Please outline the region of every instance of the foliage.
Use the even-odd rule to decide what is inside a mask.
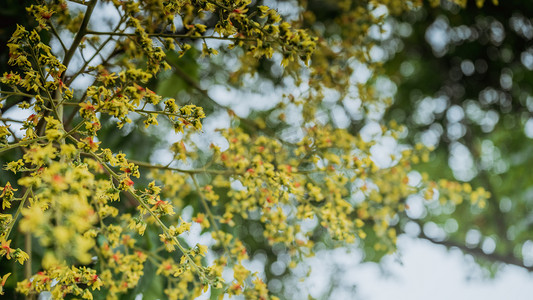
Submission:
[[[479,10],[472,1],[463,9],[449,4],[442,9],[425,8],[414,13],[391,20],[396,28],[406,28],[412,33],[402,37],[404,48],[387,62],[389,76],[398,83],[398,93],[387,117],[398,120],[409,127],[408,139],[414,142],[421,142],[428,146],[437,147],[431,163],[419,168],[430,174],[444,176],[483,186],[492,193],[484,210],[473,210],[466,206],[457,206],[452,216],[456,222],[455,229],[445,231],[445,239],[425,236],[436,243],[458,247],[477,258],[479,262],[491,262],[489,270],[493,273],[504,263],[517,265],[532,270],[530,254],[531,244],[529,209],[531,205],[529,194],[532,186],[529,169],[532,158],[528,138],[532,138],[531,127],[531,72],[533,68],[530,41],[533,35],[530,17],[533,7],[530,3],[521,1],[505,1],[496,6],[489,3]],[[415,221],[422,224],[432,222],[445,229],[450,217],[430,209],[427,214],[416,216]],[[399,39],[398,33],[393,33],[389,39]],[[435,37],[440,34],[442,38],[439,42]]]
[[[19,109],[17,117],[0,117],[0,153],[3,160],[0,227],[3,280],[1,284],[6,293],[32,295],[49,290],[55,298],[71,297],[106,299],[130,298],[138,292],[149,298],[190,299],[210,290],[211,298],[240,294],[252,300],[283,297],[283,290],[270,288],[267,280],[283,276],[289,272],[257,274],[247,267],[252,254],[267,253],[267,266],[286,256],[286,268],[293,268],[319,248],[355,245],[365,250],[368,260],[378,261],[383,255],[394,251],[398,225],[404,217],[405,201],[409,195],[420,195],[433,204],[439,197],[444,205],[458,206],[465,198],[470,206],[483,208],[489,193],[469,184],[443,180],[434,182],[412,170],[412,165],[429,160],[429,149],[421,145],[398,144],[407,129],[396,122],[378,123],[391,99],[382,85],[381,63],[370,56],[376,43],[368,34],[381,30],[385,20],[384,7],[394,16],[419,8],[420,1],[294,1],[295,10],[282,17],[277,10],[249,1],[201,0],[91,1],[59,1],[35,3],[27,8],[36,24],[18,27],[8,42],[10,71],[2,75],[2,113]],[[254,91],[253,86],[269,86],[283,93],[268,95],[270,107],[247,114],[216,100],[220,86],[243,91]],[[214,131],[201,123],[223,117],[229,122]],[[168,157],[149,154],[166,144]],[[376,156],[387,142],[393,145],[382,159]],[[362,80],[357,72],[363,68],[371,75]],[[202,239],[191,238],[200,230]]]

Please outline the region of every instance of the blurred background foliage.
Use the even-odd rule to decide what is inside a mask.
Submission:
[[[387,55],[384,69],[397,86],[394,104],[388,109],[385,119],[397,120],[408,127],[407,140],[436,147],[430,162],[419,168],[434,177],[454,179],[485,187],[493,195],[482,211],[463,204],[448,210],[439,208],[410,215],[422,228],[421,237],[446,246],[455,246],[474,257],[494,274],[502,263],[515,264],[533,270],[532,214],[533,196],[533,178],[531,171],[533,156],[531,140],[533,136],[533,99],[531,83],[533,79],[533,28],[532,24],[533,4],[527,1],[502,1],[496,6],[488,2],[481,8],[476,7],[475,1],[468,1],[465,9],[446,2],[439,8],[425,7],[421,10],[390,19],[390,36],[381,44]],[[394,40],[400,47],[389,47]],[[435,230],[434,223],[441,229]]]

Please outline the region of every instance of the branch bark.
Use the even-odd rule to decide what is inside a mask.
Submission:
[[[442,245],[448,248],[457,248],[463,252],[463,253],[472,255],[479,258],[485,259],[492,262],[499,263],[503,263],[520,267],[525,269],[533,273],[533,266],[525,266],[522,260],[516,257],[511,253],[502,255],[497,253],[485,253],[481,248],[477,247],[472,248],[468,247],[464,244],[449,240],[437,240],[425,235],[422,230],[418,237],[418,238],[430,241],[432,243],[438,245]]]

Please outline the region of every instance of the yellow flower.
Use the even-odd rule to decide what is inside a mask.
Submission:
[[[198,254],[202,256],[205,256],[206,252],[207,254],[208,248],[208,247],[204,245],[197,244],[198,250]]]
[[[3,276],[2,276],[0,284],[0,295],[3,295],[4,294],[3,287],[4,287],[8,277],[12,274],[10,273],[8,273]]]
[[[7,240],[2,240],[0,247],[0,256],[6,256],[7,259],[11,259],[12,250],[10,247],[11,240],[5,241]]]
[[[29,259],[29,255],[25,252],[19,249],[16,249],[14,253],[13,252],[13,256],[17,262],[18,262],[22,265],[23,263]]]

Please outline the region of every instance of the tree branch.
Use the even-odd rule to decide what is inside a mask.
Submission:
[[[431,243],[444,246],[448,248],[452,248],[454,247],[460,249],[463,253],[472,255],[475,257],[482,258],[492,262],[509,264],[517,266],[525,269],[533,273],[533,266],[524,266],[523,261],[511,254],[502,255],[495,253],[485,253],[482,249],[478,247],[470,248],[463,244],[448,240],[437,240],[425,235],[422,230],[418,237],[418,238],[430,241]]]
[[[80,28],[75,37],[68,51],[65,55],[63,62],[63,64],[68,70],[68,66],[76,50],[81,42],[83,37],[87,34],[87,26],[97,2],[97,0],[91,0],[87,7],[86,12],[82,21]],[[65,81],[66,72],[62,75],[62,80]]]
[[[195,36],[187,34],[182,34],[160,33],[146,33],[150,37],[157,37],[181,39],[215,39],[219,40],[240,41],[256,41],[255,39],[247,38],[227,37],[210,35],[212,36]],[[138,36],[134,33],[116,32],[110,32],[90,31],[86,31],[85,34],[97,35],[120,36],[124,36],[133,37]]]

